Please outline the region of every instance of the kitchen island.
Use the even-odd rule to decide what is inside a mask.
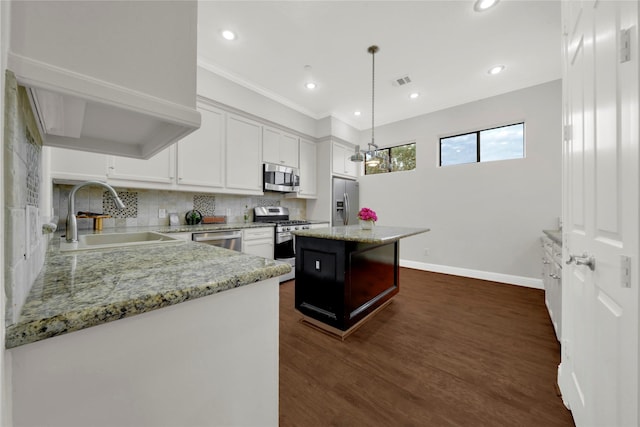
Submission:
[[[376,226],[371,230],[363,230],[358,226],[340,226],[334,227],[296,231],[296,263],[295,308],[302,313],[305,322],[344,339],[370,317],[390,303],[392,297],[399,292],[399,239],[430,231],[426,228],[416,228]]]

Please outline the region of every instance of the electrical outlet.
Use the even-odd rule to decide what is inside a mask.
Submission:
[[[430,254],[430,249],[428,248],[424,248],[424,256],[429,256]]]
[[[167,213],[166,209],[159,209],[158,212],[158,218],[166,218],[167,214]]]

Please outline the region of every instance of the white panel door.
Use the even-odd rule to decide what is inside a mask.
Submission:
[[[175,147],[169,146],[152,157],[146,160],[130,158],[118,156],[109,156],[108,181],[117,185],[123,181],[129,181],[147,183],[160,183],[167,184],[167,189],[174,182],[175,172]]]
[[[178,142],[178,184],[184,186],[188,185],[209,188],[224,188],[225,164],[224,159],[225,153],[224,149],[225,133],[225,117],[224,112],[203,103],[198,103],[198,109],[201,114],[201,127]]]
[[[226,161],[226,188],[232,190],[241,190],[245,194],[262,194],[262,129],[259,123],[237,116],[227,115]]]
[[[280,133],[276,130],[265,127],[263,129],[263,162],[275,164],[280,164]]]
[[[571,409],[577,426],[637,426],[640,420],[638,416],[638,246],[639,235],[638,66],[638,2],[589,1],[563,3],[563,25],[566,32],[564,90],[565,125],[564,168],[564,258],[568,263],[563,270],[562,285],[562,357],[558,380],[565,402]],[[632,54],[628,62],[621,57],[622,30],[631,28]],[[630,260],[630,269],[625,268],[623,260],[627,256]]]
[[[315,143],[300,138],[299,147],[300,182],[299,194],[304,196],[315,197],[317,193],[317,179],[316,175],[317,171],[317,148]]]

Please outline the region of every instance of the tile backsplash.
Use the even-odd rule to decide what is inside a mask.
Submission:
[[[298,199],[287,199],[277,193],[260,196],[250,196],[219,194],[208,194],[174,191],[115,188],[126,206],[123,210],[115,209],[110,194],[99,187],[86,187],[76,192],[75,210],[110,214],[112,218],[103,219],[103,228],[143,226],[165,226],[169,224],[169,213],[177,213],[181,224],[185,224],[186,212],[194,209],[200,211],[203,216],[227,216],[227,223],[244,222],[245,209],[249,210],[249,220],[252,221],[253,207],[271,205],[289,207],[291,219],[306,219],[306,201]],[[59,218],[58,229],[64,229],[68,210],[68,197],[73,186],[56,184],[53,187],[53,198],[52,205],[55,215]],[[93,225],[93,219],[78,219],[78,230],[91,229]],[[162,208],[168,215],[164,218],[159,218],[159,212]]]
[[[5,99],[3,139],[4,161],[4,263],[4,290],[6,298],[5,321],[7,325],[15,323],[35,279],[43,267],[46,249],[49,236],[42,233],[42,223],[51,219],[43,216],[40,210],[42,198],[42,142],[36,122],[32,112],[26,90],[18,85],[13,73],[8,70],[4,73],[5,83]]]

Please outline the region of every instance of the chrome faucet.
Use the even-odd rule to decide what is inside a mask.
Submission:
[[[66,234],[66,241],[70,243],[77,242],[78,231],[77,230],[77,219],[75,213],[75,195],[78,190],[86,186],[95,185],[103,187],[109,191],[112,196],[117,208],[120,209],[126,208],[124,204],[117,194],[117,192],[109,185],[100,181],[88,181],[74,186],[69,195]]]

